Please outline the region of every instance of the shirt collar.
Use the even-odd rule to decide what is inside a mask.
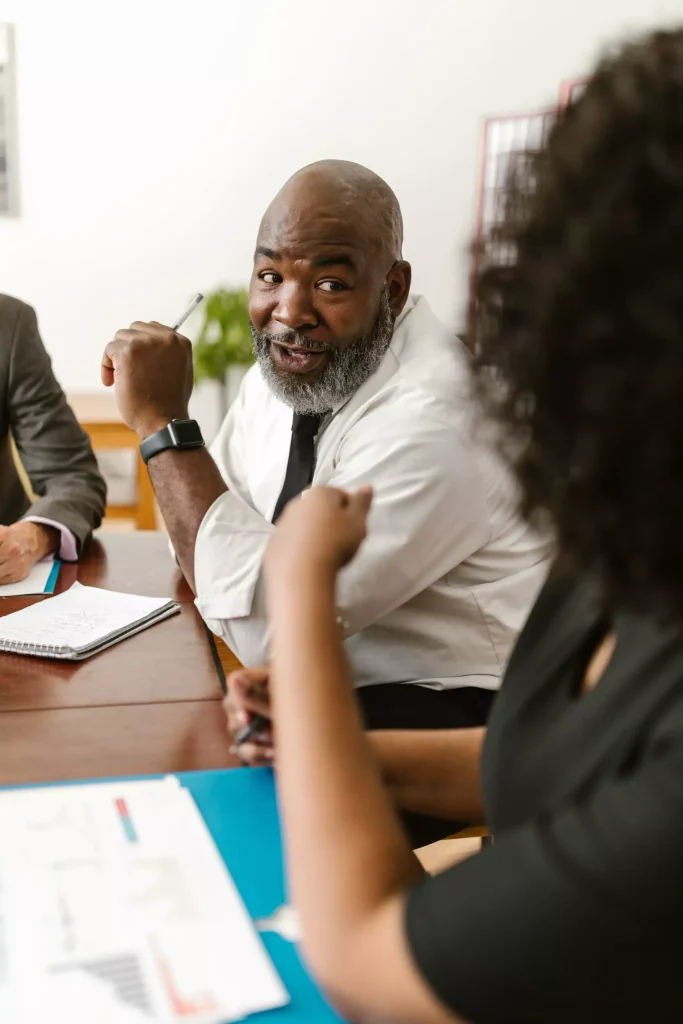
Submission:
[[[393,358],[397,354],[396,347],[396,342],[399,342],[399,350],[403,345],[403,340],[402,336],[404,332],[399,332],[399,338],[396,334],[397,330],[403,323],[409,314],[415,307],[420,296],[409,295],[409,296],[401,312],[397,317],[394,323],[394,327],[391,341],[387,350],[383,358],[382,363],[389,359]],[[325,427],[336,414],[348,404],[357,392],[354,392],[341,402],[336,405],[323,419],[321,423],[321,430]]]
[[[419,296],[415,296],[410,294],[401,312],[396,319],[394,326],[394,331],[399,327],[410,312],[414,309]]]

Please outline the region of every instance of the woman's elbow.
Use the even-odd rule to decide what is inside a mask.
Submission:
[[[353,963],[353,957],[346,954],[343,949],[323,949],[321,943],[309,944],[304,942],[302,951],[308,967],[327,1000],[342,1018],[352,1024],[370,1024],[370,1018],[364,1013],[358,993],[362,994],[362,980],[357,978]]]

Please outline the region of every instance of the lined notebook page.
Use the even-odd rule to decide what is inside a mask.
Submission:
[[[38,603],[0,619],[0,642],[33,646],[37,648],[51,647],[72,649],[77,652],[97,644],[113,634],[124,633],[134,628],[137,624],[154,616],[173,603],[165,598],[151,598],[108,591],[75,583],[68,591],[61,595]]]

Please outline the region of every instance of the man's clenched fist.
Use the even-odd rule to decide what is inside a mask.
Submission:
[[[141,439],[167,426],[172,419],[188,419],[188,405],[193,386],[192,346],[188,339],[169,328],[156,322],[147,323],[136,321],[127,329],[119,330],[104,351],[101,373],[103,383],[107,386],[115,385],[117,404],[122,417],[128,426],[137,432]]]

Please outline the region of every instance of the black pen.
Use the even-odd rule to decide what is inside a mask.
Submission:
[[[233,749],[237,748],[249,740],[257,733],[270,725],[270,720],[266,717],[262,715],[256,715],[249,724],[240,729],[234,738]]]

